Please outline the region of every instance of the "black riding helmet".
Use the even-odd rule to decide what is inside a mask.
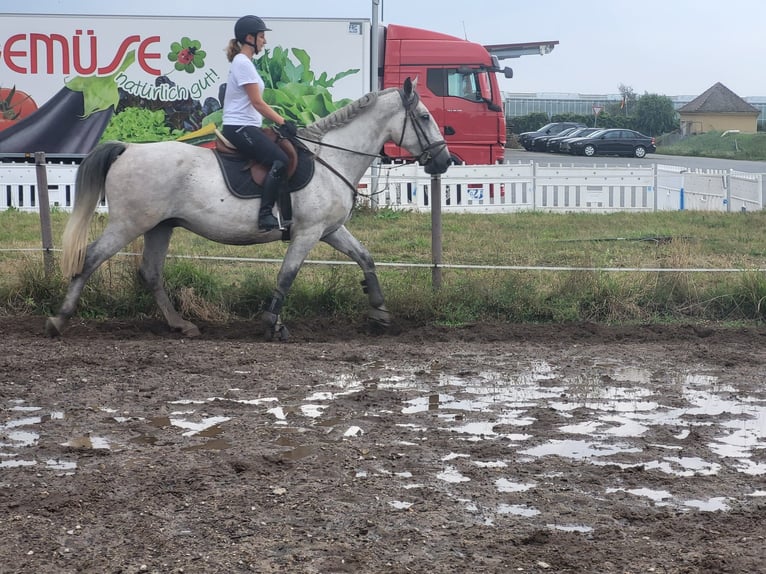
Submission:
[[[260,32],[271,31],[271,29],[267,27],[264,21],[259,17],[252,15],[247,15],[240,18],[236,23],[234,28],[235,38],[240,42],[244,43],[248,34],[255,36]]]

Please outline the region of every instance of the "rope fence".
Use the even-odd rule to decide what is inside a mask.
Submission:
[[[553,266],[503,265],[426,263],[392,262],[375,262],[376,267],[387,267],[439,269],[518,271],[602,272],[613,273],[625,272],[652,273],[732,273],[753,272],[762,273],[766,272],[766,268],[685,268],[619,267],[587,267]],[[261,263],[282,265],[282,259],[223,256],[210,256],[174,254],[168,254],[166,258],[173,259],[198,260],[243,263]],[[61,252],[62,249],[22,248],[0,249],[0,253],[44,253]],[[355,261],[345,260],[306,260],[303,264],[312,265],[326,265],[331,266],[356,265]],[[128,252],[119,252],[115,256],[128,257],[137,257],[142,253]]]

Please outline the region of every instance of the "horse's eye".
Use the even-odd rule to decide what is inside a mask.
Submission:
[[[425,122],[427,122],[428,121],[430,117],[428,113],[424,113],[420,115],[420,119]]]

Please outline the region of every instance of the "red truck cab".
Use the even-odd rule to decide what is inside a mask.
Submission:
[[[482,45],[437,32],[392,24],[385,28],[385,46],[383,51],[382,88],[401,86],[406,77],[418,78],[418,92],[439,126],[455,162],[469,164],[495,164],[503,161],[506,141],[506,127],[502,97],[495,72],[503,71],[506,77],[513,76],[510,68],[499,69],[497,58],[491,55]],[[392,158],[406,157],[405,152],[390,142],[385,149],[386,155]]]

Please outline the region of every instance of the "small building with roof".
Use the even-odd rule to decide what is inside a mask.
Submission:
[[[712,131],[738,130],[744,133],[755,133],[757,129],[757,120],[761,110],[747,102],[721,83],[719,81],[704,92],[681,107],[677,111],[680,117],[680,125],[681,131],[684,135],[699,134]]]

